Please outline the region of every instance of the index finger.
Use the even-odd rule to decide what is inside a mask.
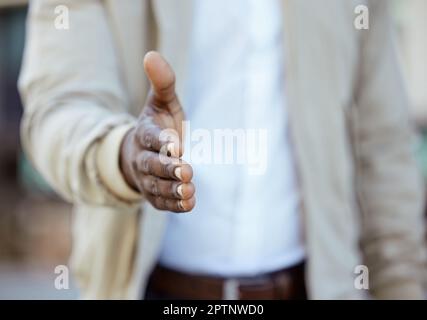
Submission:
[[[146,149],[154,151],[166,156],[171,156],[177,158],[181,157],[183,152],[179,136],[177,131],[173,129],[163,129],[157,126],[153,125],[151,126],[142,128],[140,132],[138,132],[139,141],[142,147]]]

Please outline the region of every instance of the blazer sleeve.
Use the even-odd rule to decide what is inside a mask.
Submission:
[[[128,187],[120,171],[118,158],[120,145],[123,136],[136,120],[128,113],[129,106],[128,98],[123,86],[117,54],[103,1],[58,0],[31,0],[27,23],[27,38],[23,64],[19,81],[19,87],[24,106],[24,114],[21,125],[21,138],[23,147],[33,164],[53,188],[70,202],[98,205],[132,205],[141,200],[141,196]],[[61,5],[68,9],[69,24],[67,29],[57,28],[57,20],[59,12],[54,9]]]
[[[407,112],[408,101],[398,65],[391,29],[388,1],[380,0],[369,1],[370,25],[368,30],[360,31],[362,41],[360,72],[356,93],[357,116],[353,124],[356,129],[357,181],[359,198],[362,214],[362,234],[361,243],[370,274],[370,287],[375,297],[382,298],[422,298],[422,273],[426,273],[423,210],[423,186],[414,155],[415,151],[414,137]]]

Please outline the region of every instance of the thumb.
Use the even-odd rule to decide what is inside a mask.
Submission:
[[[157,52],[151,51],[144,56],[144,69],[147,76],[151,83],[153,97],[157,107],[164,108],[169,111],[173,118],[175,128],[177,131],[177,142],[174,147],[178,150],[177,153],[181,157],[183,153],[183,146],[180,139],[183,138],[184,133],[183,122],[185,117],[184,112],[175,92],[175,74],[173,70],[166,60]]]
[[[144,60],[144,69],[147,76],[151,83],[154,95],[156,100],[162,104],[169,104],[176,99],[175,88],[175,75],[173,70],[168,63],[159,53],[154,51],[150,51],[145,55]]]

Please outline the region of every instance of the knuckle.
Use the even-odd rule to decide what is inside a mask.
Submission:
[[[143,136],[143,145],[148,148],[152,148],[153,144],[153,138],[152,134],[148,131],[146,131]]]
[[[170,197],[169,186],[169,182],[159,179],[158,185],[159,193],[166,197]]]
[[[161,167],[162,169],[162,173],[163,175],[169,177],[167,176],[171,176],[169,175],[170,169],[170,164],[168,163],[164,164],[163,163]]]
[[[132,170],[133,172],[137,172],[138,170],[138,162],[137,157],[133,157],[130,163],[131,165]]]
[[[171,205],[171,201],[168,199],[164,199],[164,202],[165,206],[168,210],[172,210],[173,209]]]
[[[143,182],[142,182],[137,178],[134,175],[134,182],[137,189],[138,190],[141,192],[144,192],[145,189],[144,186]]]
[[[143,153],[141,157],[141,170],[142,172],[147,174],[150,173],[151,169],[151,158],[150,158],[148,153]]]
[[[177,205],[177,201],[172,199],[168,199],[167,202],[167,204],[168,210],[175,211],[179,211],[179,209]]]
[[[164,209],[165,207],[165,202],[163,198],[159,196],[155,196],[155,202],[158,209]]]
[[[157,196],[159,195],[158,180],[157,178],[153,177],[151,177],[150,180],[150,189],[151,193]]]
[[[134,134],[136,138],[136,140],[140,140],[141,142],[141,139],[144,135],[145,131],[144,124],[143,126],[140,122],[135,129]]]

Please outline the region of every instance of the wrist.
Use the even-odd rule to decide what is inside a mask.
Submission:
[[[112,129],[99,143],[96,156],[96,164],[98,173],[101,181],[107,190],[108,190],[119,199],[129,202],[136,202],[142,200],[142,195],[130,186],[129,181],[129,175],[127,174],[126,179],[123,168],[129,167],[126,164],[125,157],[122,161],[123,152],[121,150],[127,134],[133,126],[132,124],[123,124]],[[122,162],[123,166],[119,163]]]
[[[138,189],[134,179],[131,156],[134,142],[134,133],[133,135],[134,128],[130,128],[124,136],[120,146],[119,167],[122,173],[124,179],[128,186],[134,190],[138,192]]]

